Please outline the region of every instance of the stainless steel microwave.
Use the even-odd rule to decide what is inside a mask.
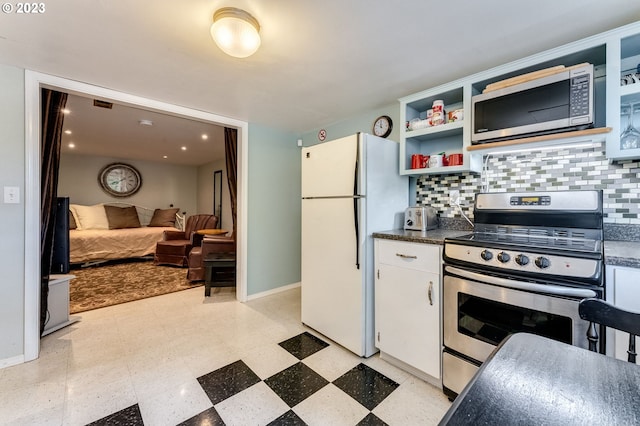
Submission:
[[[584,64],[579,66],[567,68],[555,73],[491,91],[472,97],[472,144],[476,144],[508,139],[582,129],[592,127],[594,122],[594,68],[592,64]]]

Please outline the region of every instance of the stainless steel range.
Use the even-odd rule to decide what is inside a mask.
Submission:
[[[529,332],[587,348],[586,331],[589,324],[578,316],[578,301],[588,297],[604,298],[603,227],[603,204],[601,191],[558,191],[527,193],[477,193],[474,208],[474,233],[460,237],[446,239],[444,243],[443,318],[444,324],[443,385],[445,393],[452,399],[461,391],[481,364],[499,343],[510,334],[517,332]]]

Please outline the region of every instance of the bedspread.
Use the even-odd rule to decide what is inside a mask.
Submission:
[[[136,228],[101,230],[70,230],[70,263],[77,263],[101,260],[107,260],[122,259],[146,256],[154,253],[157,242],[162,240],[164,231],[169,230],[177,231],[172,227],[140,227]]]

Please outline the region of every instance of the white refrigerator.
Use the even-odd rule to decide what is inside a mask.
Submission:
[[[308,147],[302,148],[302,243],[301,252],[302,322],[308,326],[360,356],[368,357],[377,352],[374,340],[374,279],[373,232],[401,228],[404,210],[408,204],[408,177],[398,175],[398,143],[363,133],[358,134]]]

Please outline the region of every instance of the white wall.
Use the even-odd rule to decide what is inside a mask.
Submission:
[[[104,157],[68,154],[63,154],[61,157],[58,190],[58,196],[69,196],[71,203],[87,205],[115,201],[120,201],[154,209],[159,208],[168,208],[172,205],[179,208],[181,212],[187,211],[187,215],[199,213],[197,203],[198,181],[198,167],[184,166],[134,160],[126,160]],[[137,193],[130,197],[124,198],[117,198],[109,195],[100,188],[98,181],[98,174],[104,166],[114,162],[124,162],[137,168],[142,176],[142,187]]]
[[[2,239],[0,246],[0,269],[2,273],[2,281],[0,285],[0,367],[21,362],[24,354],[24,279],[25,247],[24,234],[25,218],[24,198],[25,176],[25,115],[24,70],[8,66],[0,65],[0,133],[1,137],[0,174],[0,187],[9,186],[19,187],[21,201],[17,204],[6,204],[0,198],[0,235]]]

